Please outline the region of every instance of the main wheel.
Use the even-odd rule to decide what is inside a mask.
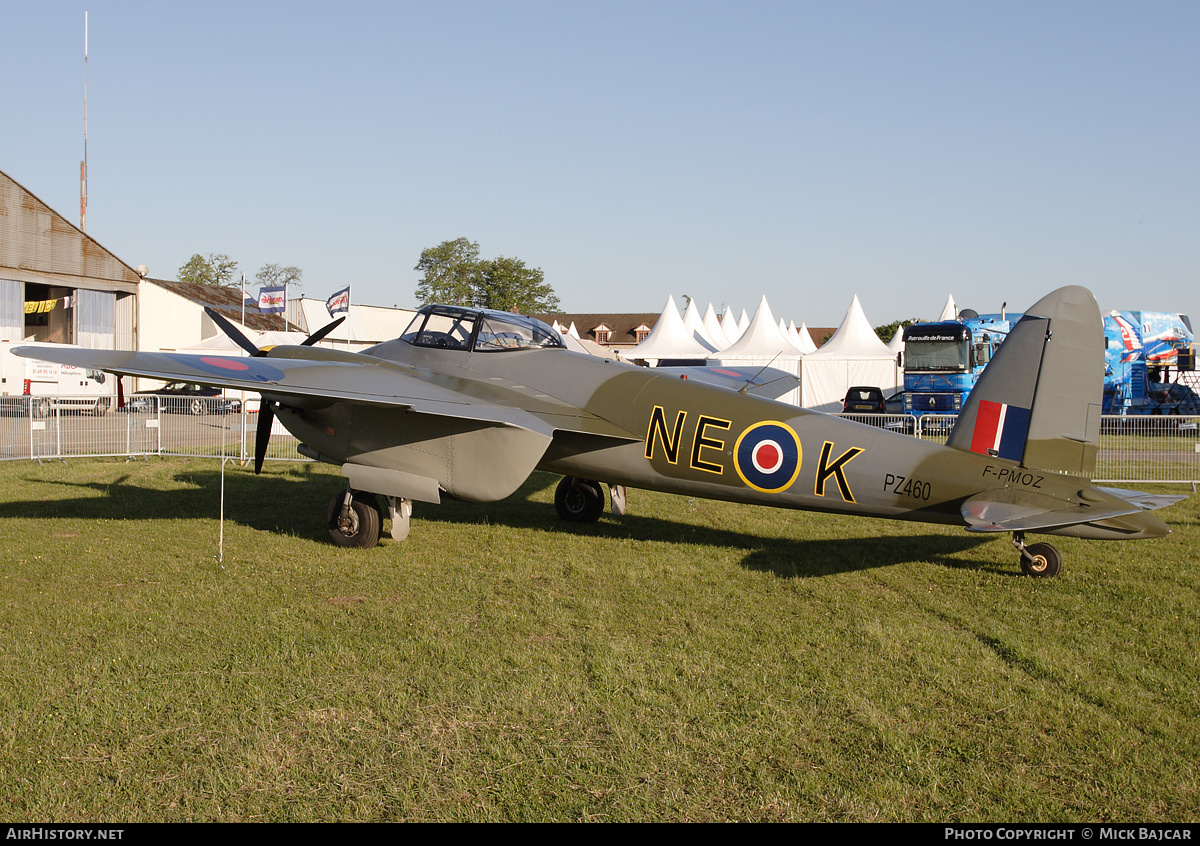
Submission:
[[[380,536],[381,523],[380,514],[377,502],[370,493],[350,491],[351,499],[348,508],[345,503],[346,492],[337,494],[330,503],[328,509],[328,529],[331,539],[335,545],[348,548],[371,548],[377,544]]]
[[[603,511],[605,502],[603,493],[599,483],[567,476],[563,478],[557,486],[555,494],[555,503],[559,516],[564,520],[570,522],[596,522]]]
[[[1046,543],[1035,543],[1025,547],[1025,552],[1029,555],[1022,554],[1020,563],[1022,571],[1027,575],[1035,577],[1054,577],[1060,572],[1062,564],[1062,555],[1053,545]]]

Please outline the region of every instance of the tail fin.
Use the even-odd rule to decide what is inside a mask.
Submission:
[[[1006,338],[970,394],[948,442],[951,447],[1012,460],[1030,468],[1088,476],[1094,471],[1098,446],[1104,370],[1103,327],[1097,303],[1087,288],[1066,286],[1050,294],[1031,307]]]

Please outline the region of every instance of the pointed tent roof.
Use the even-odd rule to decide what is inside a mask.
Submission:
[[[810,334],[805,324],[802,323],[799,329],[796,328],[794,322],[789,325],[789,330],[788,334],[794,345],[800,350],[802,354],[806,354],[817,351],[817,347]]]
[[[958,316],[958,309],[952,295],[948,295],[947,300],[938,319],[939,322],[950,321],[956,320]]]
[[[737,320],[734,316],[730,307],[726,306],[725,310],[721,318],[722,329],[731,344],[736,342],[742,333]]]
[[[710,358],[723,360],[728,359],[751,357],[800,357],[800,352],[780,329],[772,313],[764,295],[754,316],[738,341],[719,353],[713,354]]]
[[[891,353],[875,332],[865,314],[856,294],[841,324],[830,339],[816,352],[811,355],[828,358],[866,358],[891,357]]]
[[[708,306],[703,318],[703,324],[708,333],[709,337],[716,343],[718,349],[722,349],[728,346],[731,342],[725,333],[717,316],[711,302]]]
[[[717,342],[709,333],[705,327],[694,299],[689,301],[683,317],[684,326],[692,337],[710,352],[714,352],[726,345]]]
[[[629,359],[655,360],[672,359],[706,359],[711,352],[693,338],[686,328],[672,297],[669,295],[661,315],[652,331],[643,342],[623,353],[624,358]]]

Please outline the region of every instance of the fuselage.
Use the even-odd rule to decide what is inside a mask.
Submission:
[[[778,507],[859,514],[962,525],[961,503],[975,493],[999,486],[1012,486],[1051,496],[1066,495],[1080,486],[1077,478],[1025,471],[1012,462],[963,452],[902,434],[751,395],[675,375],[560,349],[537,349],[490,353],[420,347],[394,340],[370,349],[367,354],[416,371],[479,400],[521,409],[554,427],[554,435],[535,463],[538,469],[635,488]],[[300,438],[343,460],[382,465],[425,459],[435,435],[412,442],[411,431],[425,428],[442,436],[441,423],[419,414],[390,413],[390,437],[381,437],[382,412],[376,416],[369,439],[354,431],[352,419],[336,407],[305,414],[305,425],[286,415],[281,418]],[[323,423],[332,421],[337,437],[321,437]],[[483,437],[479,428],[469,427],[462,439]],[[496,441],[485,449],[505,450],[505,443]],[[397,453],[392,445],[404,442],[406,451]],[[458,496],[451,479],[444,489]],[[464,498],[486,499],[469,491]]]

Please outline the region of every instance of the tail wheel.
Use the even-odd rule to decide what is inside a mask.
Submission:
[[[330,502],[327,513],[327,524],[330,537],[335,545],[348,548],[370,548],[378,544],[381,528],[381,518],[378,503],[373,494],[357,491],[346,491],[336,495]]]
[[[1024,547],[1021,558],[1021,569],[1027,575],[1035,577],[1053,577],[1059,574],[1062,564],[1062,555],[1053,545],[1046,543],[1036,543]]]
[[[566,521],[579,523],[597,521],[603,511],[605,502],[602,490],[598,483],[573,477],[564,477],[557,486],[555,494],[555,503],[559,516]]]

